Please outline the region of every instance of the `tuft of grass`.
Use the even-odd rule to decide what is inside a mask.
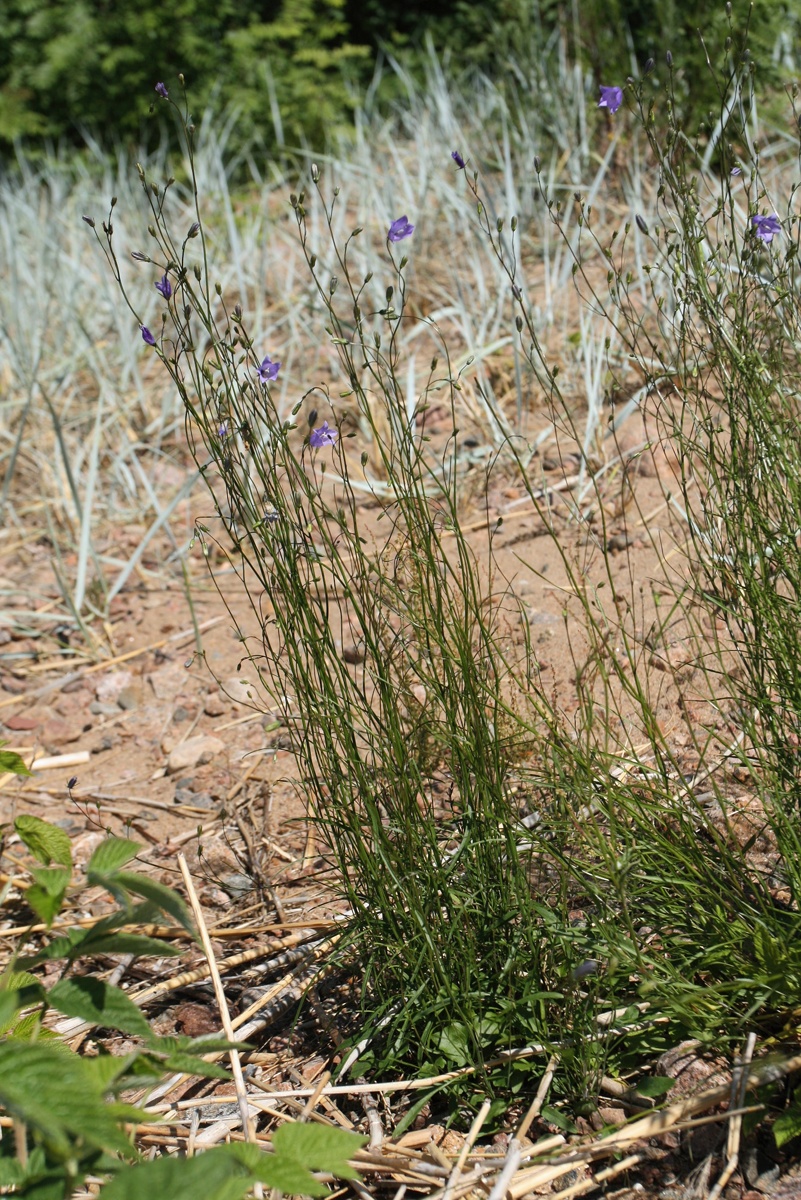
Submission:
[[[306,320],[324,327],[329,368],[290,408],[284,380],[293,371],[291,338],[278,380],[262,381],[258,365],[276,344],[250,316],[235,275],[222,281],[199,199],[191,231],[176,185],[139,167],[152,235],[149,261],[174,289],[155,328],[155,351],[185,406],[189,444],[213,499],[215,516],[196,525],[197,540],[230,555],[262,631],[243,651],[287,729],[305,793],[351,915],[343,947],[362,970],[361,1027],[354,1038],[363,1068],[440,1072],[524,1046],[532,1058],[510,1060],[482,1085],[511,1095],[556,1052],[561,1063],[556,1090],[580,1112],[592,1109],[601,1075],[625,1071],[687,1035],[730,1049],[751,1029],[771,1038],[801,985],[797,886],[796,595],[792,550],[799,535],[792,427],[795,411],[795,251],[768,258],[747,222],[763,193],[757,161],[742,195],[727,174],[716,175],[675,123],[662,146],[632,84],[629,109],[643,124],[634,169],[660,171],[655,211],[612,232],[597,211],[622,132],[613,133],[595,178],[569,209],[551,193],[554,177],[538,168],[538,206],[559,271],[576,280],[577,364],[588,401],[580,410],[551,352],[548,323],[530,300],[521,216],[504,214],[477,174],[459,174],[458,243],[488,248],[488,265],[466,267],[494,299],[480,325],[461,325],[458,303],[424,314],[413,307],[414,260],[429,235],[424,221],[412,240],[377,252],[359,222],[386,230],[399,211],[424,212],[424,197],[413,190],[384,204],[375,178],[359,193],[321,183],[334,170],[311,165],[311,185],[290,198],[306,286]],[[501,568],[499,521],[469,528],[462,501],[465,414],[485,423],[485,488],[501,469],[522,491],[561,562],[576,698],[572,710],[544,684],[516,581]],[[672,546],[652,535],[658,569],[650,585],[616,572],[608,538],[615,521],[649,527],[615,444],[615,421],[602,433],[604,391],[631,384],[624,361],[644,379],[625,409],[641,408],[675,450],[676,480],[665,483]],[[576,492],[559,513],[531,470],[534,449],[515,429],[480,369],[471,388],[460,335],[477,357],[515,337],[518,390],[537,388],[558,450],[579,456]],[[98,239],[135,321],[142,319],[108,219]],[[758,808],[755,834],[743,836],[731,765],[743,767]],[[201,192],[193,130],[184,122],[189,194]],[[435,403],[450,415],[445,437],[432,441],[424,419]],[[645,175],[631,174],[621,190],[642,203]],[[427,200],[447,186],[420,164]],[[760,837],[770,847],[771,871],[751,853]],[[664,726],[667,689],[680,729]],[[464,277],[455,269],[448,285],[458,294]],[[726,636],[707,635],[722,615]]]

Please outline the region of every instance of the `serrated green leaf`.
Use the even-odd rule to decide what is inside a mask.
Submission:
[[[37,977],[29,972],[25,971],[6,970],[0,977],[0,992],[5,991],[17,991],[23,988],[32,987],[40,987],[40,982]]]
[[[77,1017],[94,1025],[120,1030],[130,1035],[148,1038],[151,1032],[147,1019],[135,1003],[119,988],[92,976],[83,976],[64,979],[55,984],[48,993],[48,1002],[67,1016]]]
[[[39,884],[33,884],[25,893],[26,902],[43,923],[49,928],[54,918],[60,912],[66,893],[52,894]]]
[[[53,862],[65,867],[72,868],[71,846],[70,839],[64,830],[29,814],[21,814],[15,821],[14,825],[16,833],[34,856],[46,866]]]
[[[230,1078],[229,1072],[220,1065],[206,1061],[202,1058],[178,1052],[166,1056],[162,1061],[162,1066],[165,1070],[208,1078],[225,1080]]]
[[[44,992],[40,985],[36,981],[35,986],[29,985],[23,988],[4,989],[0,990],[0,1034],[7,1032],[14,1022],[18,1010],[40,1000]]]
[[[11,773],[19,775],[29,776],[32,774],[20,756],[16,752],[0,749],[0,773]],[[1,746],[6,743],[0,743]]]
[[[71,878],[71,869],[63,866],[30,868],[30,873],[36,882],[41,887],[51,896],[63,896]]]
[[[141,896],[175,919],[185,929],[194,935],[195,930],[188,910],[182,898],[172,889],[149,877],[133,872],[117,872],[116,879],[129,891]]]
[[[92,1057],[82,1058],[86,1069],[93,1078],[98,1091],[104,1094],[112,1092],[121,1081],[123,1085],[131,1086],[128,1082],[131,1076],[131,1069],[139,1056],[139,1052],[135,1051],[123,1056],[118,1056],[106,1052],[102,1052]]]
[[[287,1194],[317,1197],[326,1195],[329,1191],[328,1186],[316,1179],[305,1165],[285,1155],[263,1153],[258,1147],[245,1143],[235,1143],[219,1149],[246,1166],[251,1176],[270,1187]]]
[[[123,1170],[103,1190],[104,1200],[197,1200],[240,1200],[250,1188],[251,1182],[247,1168],[233,1156],[214,1149],[191,1159],[179,1159],[167,1156]]]
[[[359,1173],[349,1162],[350,1158],[367,1143],[369,1139],[342,1129],[321,1125],[303,1124],[296,1122],[282,1125],[275,1132],[272,1139],[276,1158],[293,1160],[309,1169],[329,1172],[340,1178],[349,1179],[359,1179]]]
[[[675,1079],[668,1077],[653,1076],[640,1080],[636,1086],[636,1093],[645,1097],[656,1099],[666,1095],[675,1084]]]
[[[234,1050],[245,1052],[253,1048],[247,1042],[229,1041],[221,1034],[211,1034],[193,1037],[175,1035],[159,1036],[151,1034],[150,1048],[155,1052],[166,1053],[184,1053],[195,1054],[222,1053]]]
[[[103,875],[115,872],[126,863],[136,856],[141,848],[140,844],[132,840],[115,837],[108,837],[98,846],[92,855],[87,866],[87,875],[91,884],[93,875]]]
[[[80,1057],[41,1039],[34,1043],[8,1040],[0,1045],[0,1105],[38,1132],[43,1144],[62,1160],[74,1153],[74,1138],[80,1138],[86,1146],[127,1154],[131,1152],[130,1143],[110,1112],[90,1072],[86,1071]]]
[[[79,956],[103,954],[133,954],[138,956],[151,955],[164,957],[180,955],[181,949],[168,942],[142,935],[120,932],[98,936],[95,930],[90,930],[88,935],[81,944],[71,950],[69,957],[73,959]]]

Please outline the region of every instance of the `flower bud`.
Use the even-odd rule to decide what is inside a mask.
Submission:
[[[82,219],[83,221],[92,228],[95,229],[96,227],[95,220],[91,217],[83,214]]]
[[[635,217],[636,224],[639,229],[644,235],[648,235],[649,230],[647,225],[644,219],[638,213]]]
[[[672,54],[669,49],[666,53],[666,60],[668,67],[672,69],[673,63],[673,58]]]
[[[194,238],[199,235],[200,230],[200,226],[198,222],[194,222],[190,227],[187,236],[189,238]]]
[[[645,63],[644,72],[646,76],[650,74],[654,69],[655,67],[655,60],[650,56]]]
[[[539,175],[541,168],[541,160],[539,155],[534,155],[534,167],[537,174]]]
[[[311,174],[313,182],[318,182],[320,175],[319,166],[315,163],[311,163]]]

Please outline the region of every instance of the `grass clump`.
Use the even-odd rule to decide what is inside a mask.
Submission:
[[[213,499],[214,514],[195,527],[204,551],[217,546],[235,566],[259,622],[256,639],[242,629],[243,657],[286,727],[306,796],[349,913],[344,952],[362,969],[361,1022],[347,1065],[436,1073],[492,1061],[480,1084],[510,1096],[555,1053],[561,1062],[556,1092],[580,1113],[592,1110],[602,1076],[633,1070],[685,1036],[731,1050],[753,1028],[766,1040],[786,1038],[801,980],[797,880],[797,710],[792,672],[799,624],[793,551],[799,534],[793,420],[796,411],[795,248],[779,261],[765,253],[760,167],[749,140],[747,95],[721,111],[723,171],[673,122],[663,145],[637,85],[631,89],[659,177],[660,221],[626,223],[622,237],[595,232],[591,208],[578,193],[574,226],[537,163],[541,201],[572,265],[581,298],[608,322],[597,361],[613,375],[612,346],[619,343],[646,379],[635,400],[675,449],[676,478],[663,499],[684,525],[671,550],[655,540],[657,574],[651,588],[629,576],[628,596],[611,559],[610,523],[638,517],[630,486],[631,458],[602,463],[599,395],[591,424],[581,430],[524,284],[517,219],[496,216],[475,175],[466,176],[474,214],[516,305],[517,350],[548,409],[558,446],[575,451],[578,469],[564,517],[531,471],[533,453],[486,388],[477,389],[496,442],[484,479],[513,478],[561,561],[576,699],[571,711],[543,682],[517,580],[498,555],[499,524],[487,514],[477,530],[464,520],[464,383],[433,318],[412,314],[407,275],[415,231],[395,212],[380,263],[359,256],[360,214],[342,213],[313,163],[307,188],[290,198],[297,234],[336,367],[288,410],[278,402],[277,347],[254,342],[243,296],[232,303],[212,272],[195,167],[194,131],[182,112],[195,208],[193,223],[176,231],[171,220],[172,185],[139,173],[149,208],[152,264],[164,303],[160,324],[148,329],[128,300],[145,339],[170,374],[186,411],[188,442]],[[423,385],[404,366],[404,337],[410,324],[432,347]],[[109,214],[100,241],[114,277],[128,299]],[[663,692],[672,686],[681,736],[661,723]],[[732,796],[731,764],[745,771],[748,805]],[[671,650],[677,629],[694,665],[688,676]],[[728,172],[750,154],[743,200]],[[435,404],[448,416],[444,434],[426,432]],[[751,853],[759,840],[770,848],[770,871]],[[579,551],[571,551],[565,529],[582,531]],[[743,837],[744,809],[756,814]]]

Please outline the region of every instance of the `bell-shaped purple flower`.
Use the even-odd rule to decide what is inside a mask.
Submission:
[[[157,94],[161,97],[165,99],[169,99],[169,94],[166,85],[162,82],[158,82],[155,86],[155,90]]]
[[[751,221],[756,237],[766,244],[770,244],[775,236],[781,232],[782,228],[779,217],[775,214],[771,215],[752,215]]]
[[[140,328],[143,341],[150,346],[156,346],[156,340],[154,336],[147,326],[141,324]]]
[[[154,286],[158,292],[162,295],[165,300],[169,301],[173,291],[172,286],[167,275],[165,274],[160,281],[156,282]]]
[[[466,166],[466,162],[458,150],[452,150],[451,156],[458,169],[463,170]]]
[[[403,215],[391,223],[387,236],[390,242],[396,243],[408,237],[413,233],[415,226],[409,222],[407,216]]]
[[[615,86],[606,86],[600,85],[600,99],[597,107],[606,107],[612,115],[617,112],[621,105],[623,100],[623,93],[622,88]]]
[[[335,443],[338,437],[338,430],[329,427],[327,420],[320,427],[311,431],[309,438],[309,444],[314,449],[318,449]]]
[[[265,356],[257,371],[258,378],[264,384],[276,380],[281,367],[281,362],[271,360],[269,356]]]

